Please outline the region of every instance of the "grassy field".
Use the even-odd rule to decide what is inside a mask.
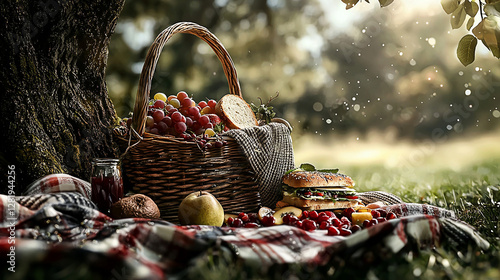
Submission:
[[[434,279],[500,279],[500,224],[499,219],[500,209],[500,133],[445,141],[441,143],[426,142],[418,143],[388,141],[379,135],[372,135],[368,140],[359,140],[352,136],[341,138],[334,138],[318,136],[305,136],[294,142],[296,164],[308,162],[319,168],[339,168],[340,172],[350,175],[355,181],[357,191],[382,190],[398,195],[406,202],[425,203],[442,207],[456,211],[458,217],[475,227],[492,246],[491,250],[484,252],[474,251],[466,257],[461,253],[440,250],[424,252],[419,256],[410,260],[401,262],[396,265],[389,264],[385,267],[375,269],[367,274],[369,279],[406,279],[411,278]]]
[[[194,278],[200,279],[374,279],[500,279],[500,197],[500,133],[469,137],[437,143],[429,142],[415,143],[387,139],[382,135],[373,134],[364,139],[358,139],[354,134],[342,137],[313,135],[298,137],[293,136],[296,165],[307,162],[319,168],[339,168],[339,172],[350,175],[354,180],[358,191],[380,190],[392,193],[401,197],[405,202],[425,203],[438,206],[455,211],[458,217],[476,228],[491,245],[491,250],[481,251],[476,248],[446,248],[442,247],[431,250],[420,250],[418,254],[396,255],[382,261],[375,266],[354,268],[348,264],[338,267],[324,267],[312,269],[295,265],[264,276],[233,264],[220,263],[209,258]]]

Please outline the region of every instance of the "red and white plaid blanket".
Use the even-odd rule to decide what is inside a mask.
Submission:
[[[13,269],[19,279],[32,279],[54,275],[60,278],[78,277],[87,279],[93,277],[97,279],[145,279],[186,278],[202,274],[207,261],[216,264],[237,264],[245,270],[262,272],[298,265],[318,268],[352,262],[367,262],[367,255],[383,258],[391,255],[407,253],[416,249],[431,249],[445,244],[463,248],[474,246],[485,249],[490,246],[474,229],[459,220],[449,217],[449,211],[434,206],[404,203],[386,206],[392,211],[399,213],[401,217],[374,226],[347,237],[325,235],[326,231],[318,230],[310,232],[286,225],[254,229],[204,226],[179,226],[162,220],[130,219],[114,220],[98,211],[90,199],[90,183],[64,174],[54,174],[41,179],[31,185],[24,196],[0,196],[0,259],[3,279],[8,279]]]

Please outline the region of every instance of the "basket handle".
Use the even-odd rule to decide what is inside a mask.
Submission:
[[[195,23],[189,22],[180,22],[170,26],[164,30],[158,35],[149,49],[142,70],[140,77],[133,114],[133,119],[132,126],[141,137],[145,130],[145,119],[147,112],[152,79],[161,52],[165,44],[174,34],[181,33],[185,33],[194,35],[203,40],[210,46],[218,57],[223,67],[224,72],[228,81],[229,89],[229,93],[242,96],[240,87],[233,61],[221,42],[206,28]]]

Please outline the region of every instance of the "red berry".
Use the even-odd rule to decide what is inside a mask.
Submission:
[[[177,93],[177,96],[176,96],[179,101],[181,101],[189,96],[188,95],[185,91],[181,91]]]
[[[184,98],[184,99],[179,101],[181,101],[181,107],[187,108],[192,107],[196,106],[195,105],[192,99],[190,98]]]
[[[249,223],[245,223],[244,226],[246,228],[257,228],[260,226],[256,223],[252,222],[247,222]]]
[[[153,118],[156,123],[160,122],[165,116],[163,111],[161,110],[156,110],[153,114]]]
[[[374,219],[371,219],[370,222],[372,226],[378,224],[378,220]]]
[[[217,103],[215,100],[211,99],[207,102],[207,104],[210,108],[215,109],[215,107]]]
[[[316,220],[317,219],[319,215],[318,215],[317,211],[313,210],[314,211],[309,212],[309,218],[314,219],[312,220]]]
[[[301,218],[304,219],[308,218],[309,216],[309,212],[307,210],[303,210]]]
[[[274,226],[276,222],[276,220],[274,216],[270,215],[271,216],[266,216],[262,218],[262,224],[267,227],[272,226]]]
[[[335,236],[340,235],[340,233],[339,229],[333,226],[330,226],[327,230],[327,235],[331,236]]]
[[[303,221],[302,226],[303,229],[308,231],[312,231],[316,230],[317,226],[316,222],[308,219]]]
[[[356,212],[355,211],[355,209],[351,207],[349,208],[347,208],[342,211],[342,215],[348,218],[348,219],[352,219],[352,213]]]
[[[176,124],[175,122],[174,128],[177,133],[180,134],[184,133],[187,129],[186,123],[182,122],[177,122]]]
[[[240,214],[239,212],[238,218],[240,218],[244,223],[245,221],[245,223],[249,221],[249,218],[247,214],[243,212],[241,212]]]
[[[324,230],[331,226],[331,224],[327,221],[322,221],[321,223],[320,221],[319,229]]]
[[[228,226],[231,226],[229,227],[233,226],[234,218],[233,217],[229,217],[227,220],[227,222],[226,222]]]
[[[234,218],[232,225],[234,227],[239,227],[243,226],[243,222],[242,220],[238,218]]]
[[[340,221],[342,224],[346,224],[351,225],[351,221],[346,217],[345,216],[341,218]]]
[[[162,100],[158,100],[154,103],[153,107],[158,109],[162,109],[165,108],[165,102]]]
[[[387,214],[386,219],[388,220],[395,219],[398,217],[393,213],[391,212]]]
[[[294,227],[301,228],[302,228],[303,224],[303,221],[300,220],[298,221],[294,224],[296,226]]]
[[[348,229],[342,228],[340,228],[339,231],[340,231],[340,235],[343,236],[348,236],[352,234],[352,231]]]
[[[379,212],[381,217],[386,217],[387,216],[387,212],[383,209],[378,209],[377,211]]]
[[[353,225],[351,228],[352,233],[354,233],[362,229],[359,225]]]
[[[287,224],[291,225],[295,225],[295,222],[296,224],[299,220],[300,222],[299,218],[294,215],[291,215],[289,219],[289,223]]]
[[[209,117],[205,115],[202,115],[197,121],[199,122],[202,127],[203,127],[209,123],[210,121]]]
[[[331,211],[326,211],[324,212],[327,216],[332,217],[334,216],[334,213]]]
[[[171,119],[175,122],[180,122],[182,119],[182,114],[180,112],[176,111],[171,114]]]
[[[382,223],[386,221],[387,221],[387,219],[383,217],[378,217],[377,219],[378,223]]]
[[[371,213],[373,218],[377,218],[382,216],[381,215],[380,212],[376,210],[372,210]]]
[[[372,226],[371,222],[369,221],[371,220],[364,220],[363,222],[363,226],[364,228],[368,228]]]
[[[203,108],[209,105],[207,103],[206,101],[200,101],[198,104],[199,107]]]
[[[336,227],[338,227],[342,225],[342,224],[341,220],[335,217],[335,219],[334,217],[331,221],[331,224]]]
[[[290,220],[291,215],[290,214],[286,214],[282,217],[283,223],[288,225]]]
[[[258,214],[256,213],[250,213],[248,214],[249,220],[249,222],[253,223],[257,223],[259,221],[258,216]]]

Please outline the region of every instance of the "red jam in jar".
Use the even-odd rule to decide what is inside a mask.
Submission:
[[[105,214],[108,214],[112,204],[123,198],[123,183],[118,159],[111,159],[101,158],[99,159],[95,159],[92,164],[91,185],[92,188],[91,193],[91,198],[101,212]]]

